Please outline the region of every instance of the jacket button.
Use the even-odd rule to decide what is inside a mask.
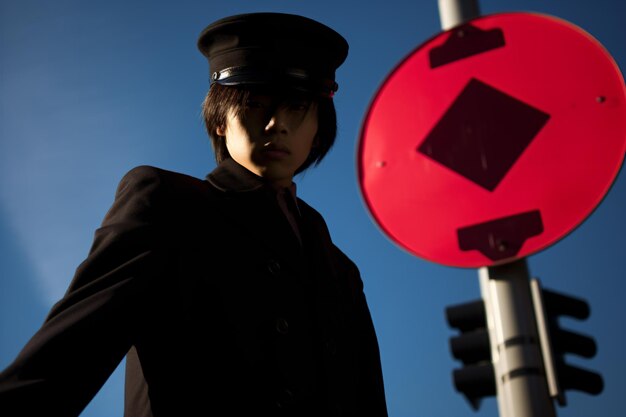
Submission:
[[[267,263],[267,268],[268,270],[271,274],[276,276],[280,274],[281,268],[280,263],[274,259],[270,259]]]
[[[281,334],[285,336],[288,332],[288,329],[289,325],[287,320],[283,318],[278,318],[276,321],[276,331]]]

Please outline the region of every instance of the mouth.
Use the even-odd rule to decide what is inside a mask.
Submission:
[[[284,146],[279,144],[270,143],[262,148],[262,153],[272,158],[282,158],[290,155],[290,152],[288,148]]]

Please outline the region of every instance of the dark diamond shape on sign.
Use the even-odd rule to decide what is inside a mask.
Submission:
[[[549,115],[507,94],[476,79],[471,79],[464,89],[417,149],[420,152],[482,187],[490,191],[494,190],[549,119]]]
[[[544,229],[539,209],[527,212],[518,214],[497,219],[478,224],[457,229],[459,248],[464,251],[477,250],[491,260],[496,261],[513,257],[517,254],[526,240],[531,237],[541,234]]]

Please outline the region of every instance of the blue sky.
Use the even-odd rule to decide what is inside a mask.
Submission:
[[[48,310],[63,294],[76,268],[89,251],[93,234],[112,201],[117,182],[132,166],[147,164],[202,177],[214,167],[213,158],[200,116],[200,105],[208,86],[208,66],[194,45],[198,34],[207,24],[223,16],[254,11],[273,11],[301,14],[322,21],[344,35],[350,43],[350,56],[338,73],[339,90],[336,99],[339,121],[338,143],[320,166],[297,179],[299,194],[325,216],[335,242],[359,265],[379,338],[390,414],[394,417],[474,415],[452,385],[451,370],[459,365],[448,352],[448,339],[453,333],[444,319],[444,307],[479,297],[477,270],[445,267],[413,256],[390,241],[373,221],[361,196],[356,175],[356,152],[361,123],[372,97],[392,68],[418,45],[440,31],[436,1],[228,1],[148,1],[0,0],[0,368],[6,367],[41,324]],[[623,352],[626,336],[621,319],[626,312],[623,299],[626,288],[623,238],[626,234],[626,179],[622,173],[598,209],[578,228],[559,243],[529,258],[530,271],[548,287],[588,299],[592,313],[587,322],[565,321],[571,329],[595,336],[599,352],[593,360],[569,359],[604,375],[605,391],[598,397],[568,391],[569,406],[558,409],[559,416],[622,416],[626,368]],[[616,0],[576,1],[480,1],[483,14],[511,11],[533,11],[551,14],[575,23],[596,37],[608,50],[622,69],[626,66],[625,3]],[[122,415],[122,372],[117,371],[83,414],[88,417]],[[488,398],[477,415],[497,416],[496,401]]]

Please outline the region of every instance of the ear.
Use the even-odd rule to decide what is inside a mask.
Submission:
[[[226,136],[225,131],[226,129],[222,126],[220,126],[216,128],[216,132],[218,136]]]

